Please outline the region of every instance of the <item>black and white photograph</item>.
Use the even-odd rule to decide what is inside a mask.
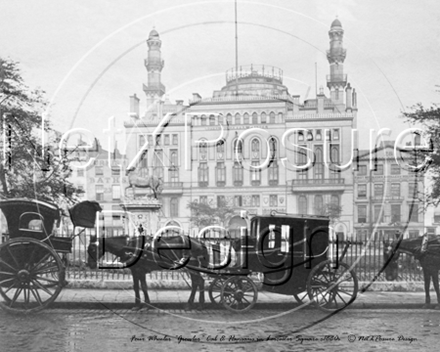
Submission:
[[[440,6],[436,1],[284,0],[76,0],[0,0],[0,351],[94,351],[98,352],[143,351],[434,351],[440,335],[440,78],[437,67],[440,61]]]

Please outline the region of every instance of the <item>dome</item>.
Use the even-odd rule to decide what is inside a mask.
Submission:
[[[336,18],[333,22],[332,21],[331,27],[342,27],[341,22],[340,23],[339,19]]]
[[[159,37],[159,33],[154,29],[149,33],[149,38],[157,37],[157,38]]]

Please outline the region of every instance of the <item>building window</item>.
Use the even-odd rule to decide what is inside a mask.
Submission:
[[[340,138],[339,133],[339,129],[333,129],[333,140],[339,140]]]
[[[367,175],[367,165],[359,165],[358,168],[358,174],[359,176],[363,175]]]
[[[272,207],[277,207],[278,205],[278,196],[276,195],[270,195],[269,198],[269,206]]]
[[[145,144],[145,136],[141,134],[139,136],[139,149],[141,149]]]
[[[265,112],[261,113],[261,122],[262,124],[266,124],[267,122],[267,116]]]
[[[224,159],[225,153],[225,142],[223,139],[219,141],[216,146],[217,159]]]
[[[203,204],[208,204],[208,200],[207,196],[200,196],[200,203]]]
[[[299,214],[307,214],[307,200],[306,196],[301,195],[303,196],[299,196],[298,201],[298,208]]]
[[[251,200],[251,206],[255,207],[259,207],[260,205],[260,196],[258,195],[252,195]]]
[[[226,182],[226,167],[224,162],[218,162],[216,168],[216,182],[217,186],[225,186]]]
[[[170,203],[170,217],[175,218],[175,217],[179,217],[179,211],[178,202],[178,198],[171,198]]]
[[[205,142],[204,140],[199,143],[199,160],[202,161],[206,161],[207,159],[207,147],[206,140]]]
[[[243,168],[241,164],[242,163],[236,162],[234,163],[233,172],[233,179],[234,185],[239,186],[241,186],[243,183]]]
[[[400,175],[401,171],[401,169],[399,165],[397,164],[391,164],[391,175]]]
[[[383,194],[384,189],[384,185],[382,184],[374,184],[374,196],[377,197],[383,197],[384,193]]]
[[[324,215],[323,212],[323,199],[322,195],[315,195],[314,200],[314,214],[317,215]]]
[[[174,149],[170,150],[170,166],[178,166],[178,151]]]
[[[209,124],[210,126],[214,126],[215,124],[215,119],[214,115],[210,115],[209,120]]]
[[[104,175],[103,168],[103,166],[95,166],[95,174],[96,176],[100,176]]]
[[[163,151],[161,150],[157,150],[154,154],[153,174],[155,176],[158,178],[163,178],[164,176],[164,172],[163,155]]]
[[[201,124],[202,126],[206,126],[207,124],[207,119],[205,115],[202,115],[201,118]]]
[[[314,168],[314,178],[317,179],[324,179],[324,173],[323,154],[322,148],[320,145],[319,147],[315,147],[315,164],[313,170]]]
[[[297,171],[298,179],[301,180],[307,180],[308,178],[308,170],[299,170]]]
[[[408,185],[408,197],[411,198],[417,198],[418,196],[418,184],[415,182],[409,182]]]
[[[409,238],[418,238],[419,236],[419,230],[412,230],[408,231],[409,233]]]
[[[418,222],[419,220],[419,214],[418,204],[411,203],[413,204],[409,204],[410,220],[410,222]]]
[[[367,194],[366,189],[366,184],[358,184],[358,198],[366,198]]]
[[[321,141],[322,139],[322,134],[320,129],[319,129],[317,130],[316,131],[316,141]]]
[[[170,145],[170,136],[169,134],[165,134],[164,137],[164,145]]]
[[[251,146],[252,158],[255,159],[259,159],[260,157],[260,141],[256,138],[251,141]]]
[[[141,169],[148,169],[148,161],[147,152],[144,152],[141,156],[140,160],[140,164],[139,164]]]
[[[271,162],[268,168],[268,177],[269,185],[278,185],[278,179],[279,169],[277,161],[276,160],[272,162]]]
[[[156,146],[160,146],[161,144],[161,135],[159,134],[160,135],[156,135]]]
[[[401,190],[400,183],[392,183],[391,186],[391,193],[392,197],[400,197],[401,195]]]
[[[96,196],[96,200],[99,201],[103,201],[104,199],[104,186],[102,185],[96,185],[95,188]]]
[[[234,196],[234,206],[237,207],[241,207],[242,205],[242,196]]]
[[[252,115],[252,124],[258,124],[258,117],[257,113],[254,112]]]
[[[400,222],[401,220],[401,205],[399,204],[392,204],[391,207],[391,222],[393,223]]]
[[[331,204],[332,204],[339,207],[340,203],[340,199],[338,195],[331,195]]]
[[[269,141],[269,146],[270,160],[274,160],[277,159],[277,142],[275,138],[271,137]]]
[[[249,124],[249,114],[247,113],[246,112],[243,116],[243,124]]]
[[[199,165],[198,172],[198,176],[199,186],[204,187],[208,186],[209,179],[208,178],[209,174],[209,170],[208,166],[206,162],[201,162]]]
[[[173,134],[172,137],[172,145],[178,145],[178,136],[177,134]]]
[[[276,122],[276,117],[274,112],[270,112],[270,123],[273,124]]]
[[[367,221],[367,206],[365,205],[358,205],[358,223],[366,223]]]
[[[304,136],[303,132],[298,132],[298,140],[299,142],[303,142],[304,140]]]
[[[383,221],[383,211],[381,215],[382,205],[374,205],[374,222],[377,223],[382,223]]]
[[[226,200],[224,195],[219,195],[221,196],[217,196],[217,207],[227,206],[226,205]]]
[[[236,160],[240,160],[242,159],[243,147],[243,143],[240,139],[240,142],[237,138],[233,143],[233,159]]]
[[[340,159],[339,154],[339,145],[332,145],[330,149],[330,162],[334,164],[339,164]]]
[[[177,167],[173,166],[169,168],[169,181],[171,184],[175,184],[179,182],[179,171]]]
[[[252,161],[251,166],[250,174],[251,178],[251,184],[254,186],[260,185],[261,181],[261,169],[256,167],[260,166],[258,165],[260,164],[259,161]]]
[[[112,185],[112,198],[113,200],[117,200],[120,199],[121,192],[121,188],[120,185]]]
[[[239,125],[237,124],[241,124],[241,115],[238,113],[236,113],[235,116],[235,120],[234,124]]]
[[[374,171],[374,174],[377,175],[383,175],[384,171],[384,166],[383,164],[380,164],[376,165],[376,171]]]
[[[77,176],[79,177],[83,177],[84,175],[84,169],[78,169],[77,172]]]

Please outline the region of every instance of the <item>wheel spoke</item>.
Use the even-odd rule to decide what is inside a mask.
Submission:
[[[4,292],[4,294],[8,293],[14,286],[15,282],[13,282],[12,285],[7,288]]]
[[[38,280],[34,279],[33,281],[38,287],[52,297],[53,293],[40,283],[39,284]]]
[[[30,290],[38,303],[41,305],[39,306],[43,306],[43,303],[37,289],[30,288]]]
[[[11,308],[14,302],[15,303],[23,289],[21,288],[17,288],[17,289],[9,305],[10,305]]]
[[[10,278],[0,281],[0,285],[9,281],[14,280],[15,280],[14,276],[13,278]]]
[[[14,273],[2,271],[0,271],[0,275],[6,275],[13,276],[16,274]]]
[[[60,281],[46,278],[40,276],[36,276],[35,279],[40,280],[42,280],[56,284],[60,283],[58,282]]]
[[[20,269],[20,266],[17,260],[11,251],[11,250],[10,246],[8,246],[6,247],[10,255],[14,261],[18,269],[19,267]]]
[[[34,263],[34,268],[37,268],[38,271],[38,268],[40,265],[41,264],[51,255],[51,252],[47,252],[35,265]]]
[[[12,270],[14,271],[18,271],[18,269],[13,267],[13,266],[6,262],[2,259],[0,257],[0,263],[2,263],[8,267]]]

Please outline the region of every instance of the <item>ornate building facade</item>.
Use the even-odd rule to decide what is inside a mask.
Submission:
[[[242,66],[226,71],[226,85],[206,99],[195,93],[187,106],[181,100],[174,103],[167,100],[161,78],[164,62],[161,57],[161,40],[157,30],[152,30],[147,41],[148,55],[145,64],[148,74],[148,83],[143,89],[146,95],[147,109],[140,114],[139,107],[140,99],[135,95],[130,97],[131,115],[124,124],[126,133],[126,155],[129,163],[135,160],[135,167],[142,175],[153,174],[164,180],[162,223],[175,221],[186,230],[190,230],[188,203],[194,201],[205,202],[214,206],[223,204],[234,209],[239,214],[241,210],[260,215],[269,214],[273,211],[292,214],[322,215],[329,204],[342,208],[341,214],[333,219],[336,232],[349,236],[353,234],[353,174],[351,166],[340,171],[336,165],[350,163],[352,152],[358,145],[352,139],[352,130],[357,124],[357,94],[348,81],[343,69],[346,51],[343,47],[343,31],[340,21],[336,19],[329,30],[330,47],[327,53],[330,74],[326,77],[328,94],[321,88],[315,98],[302,101],[300,96],[291,94],[283,82],[283,70],[270,66],[256,65]],[[166,114],[171,117],[159,134],[152,134]],[[149,147],[141,152],[147,141]]]

